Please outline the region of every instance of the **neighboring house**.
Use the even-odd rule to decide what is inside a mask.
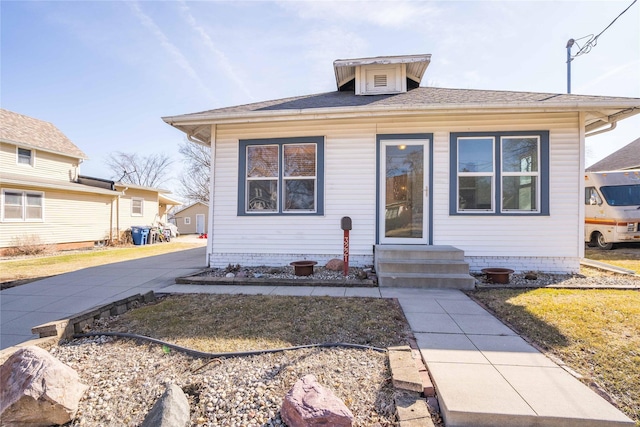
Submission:
[[[30,241],[53,245],[65,249],[93,246],[95,242],[101,242],[119,239],[120,233],[132,225],[151,225],[155,222],[166,220],[165,213],[167,205],[180,204],[166,196],[167,191],[119,184],[95,178],[80,177],[80,164],[88,157],[60,131],[53,124],[5,110],[0,108],[0,250]]]
[[[640,169],[640,137],[632,142],[592,165],[585,170],[591,172],[606,171],[621,170]]]
[[[178,228],[179,234],[206,234],[208,227],[208,204],[201,202],[195,202],[175,212],[172,216],[174,223]]]
[[[350,258],[351,265],[372,265],[375,253],[390,246],[425,247],[453,246],[462,250],[472,272],[487,267],[506,267],[520,271],[577,272],[583,252],[583,185],[585,135],[640,112],[640,98],[418,87],[430,60],[430,54],[338,60],[333,63],[338,91],[249,104],[163,118],[167,123],[186,133],[189,140],[212,146],[212,168],[208,257],[210,266],[223,267],[230,263],[250,265],[284,265],[302,258],[323,262],[343,255],[342,217],[351,217]]]

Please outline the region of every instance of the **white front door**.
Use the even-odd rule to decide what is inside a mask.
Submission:
[[[196,233],[199,234],[204,234],[205,232],[205,223],[204,218],[205,220],[205,215],[203,214],[196,214]]]
[[[379,222],[379,243],[384,244],[428,244],[429,221],[428,172],[429,161],[428,157],[430,140],[423,139],[394,139],[380,141]]]

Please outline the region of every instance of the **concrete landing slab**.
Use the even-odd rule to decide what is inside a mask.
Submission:
[[[561,368],[554,367],[495,366],[505,379],[527,402],[538,416],[540,426],[587,427],[618,426],[631,426],[635,425],[627,417],[598,395]]]
[[[536,417],[536,413],[492,365],[432,362],[427,365],[438,393],[442,416],[447,427],[471,426],[484,427],[524,425],[532,425]]]

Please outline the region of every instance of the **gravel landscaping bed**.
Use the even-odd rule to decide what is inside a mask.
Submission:
[[[76,340],[50,350],[54,356],[77,371],[84,383],[90,386],[82,398],[76,419],[67,426],[135,426],[140,424],[157,399],[164,391],[167,383],[174,383],[184,390],[190,401],[192,426],[279,426],[284,425],[279,413],[284,396],[298,379],[312,372],[321,384],[331,389],[341,398],[354,414],[354,426],[395,426],[395,410],[386,354],[367,350],[341,349],[307,349],[237,358],[197,359],[172,351],[163,351],[163,347],[103,336]]]
[[[338,282],[351,281],[355,282],[369,279],[372,273],[372,268],[368,268],[350,267],[346,278],[342,270],[338,271],[331,270],[321,266],[314,266],[312,275],[306,276],[299,276],[295,275],[294,268],[289,266],[273,267],[264,266],[252,267],[243,267],[239,265],[233,266],[231,265],[225,268],[216,268],[208,269],[198,274],[199,277],[223,278],[272,279],[300,280],[301,282],[310,281],[334,281]]]
[[[583,268],[584,274],[559,274],[531,273],[511,274],[510,279],[508,284],[494,284],[487,281],[484,274],[472,274],[477,280],[476,286],[479,288],[524,288],[547,287],[580,288],[609,288],[632,289],[640,289],[640,277],[636,276],[612,273],[590,268]]]

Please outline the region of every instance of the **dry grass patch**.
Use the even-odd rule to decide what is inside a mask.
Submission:
[[[152,245],[121,247],[111,247],[65,253],[59,253],[49,256],[35,256],[18,259],[8,259],[0,260],[0,283],[21,280],[37,279],[91,267],[169,253],[203,246],[198,243],[169,242],[160,244]]]
[[[620,267],[635,271],[638,274],[640,274],[640,245],[626,244],[628,245],[620,244],[612,250],[606,251],[593,248],[585,248],[585,258],[608,263]]]
[[[212,352],[244,351],[328,342],[341,342],[385,347],[407,343],[407,338],[411,333],[401,308],[396,300],[367,298],[295,297],[290,296],[240,295],[200,295],[169,296],[158,303],[127,312],[109,325],[111,331],[130,332],[149,336],[201,351]]]
[[[640,291],[599,290],[563,290],[557,289],[507,290],[482,290],[472,293],[472,296],[483,303],[525,336],[562,360],[573,369],[583,375],[587,384],[595,382],[614,398],[618,406],[640,426]]]

